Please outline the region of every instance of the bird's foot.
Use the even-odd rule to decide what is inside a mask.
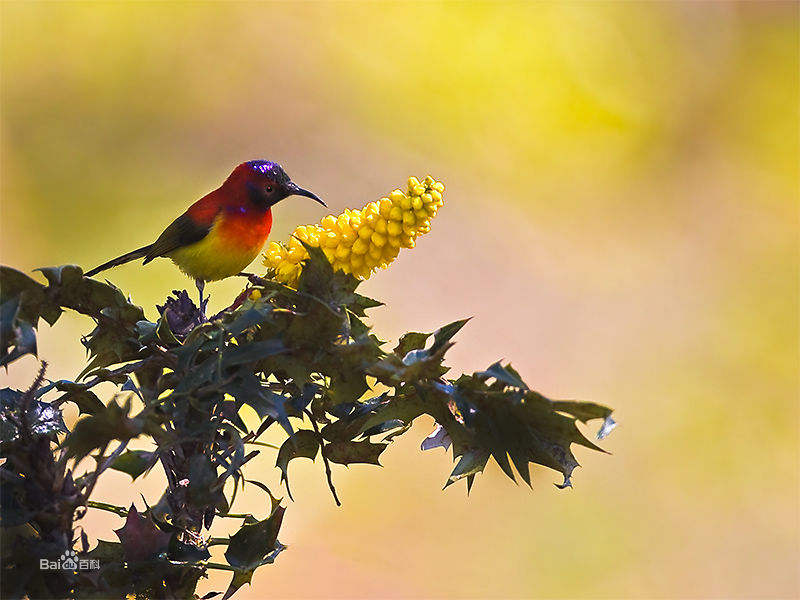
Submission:
[[[206,322],[208,320],[206,316],[206,310],[208,302],[210,295],[204,298],[204,291],[205,283],[202,279],[198,279],[195,281],[199,296],[199,309],[202,321],[202,322]]]

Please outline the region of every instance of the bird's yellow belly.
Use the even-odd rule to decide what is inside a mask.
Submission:
[[[175,250],[168,255],[183,272],[192,278],[207,281],[214,281],[226,278],[237,274],[245,268],[255,259],[264,243],[247,245],[234,244],[229,240],[223,241],[218,227],[214,227],[205,238],[198,242]]]

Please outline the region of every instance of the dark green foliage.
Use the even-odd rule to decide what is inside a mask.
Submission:
[[[605,419],[604,431],[611,429],[610,409],[591,403],[550,400],[530,389],[511,365],[494,364],[480,372],[448,379],[444,357],[466,320],[456,321],[432,333],[407,333],[390,352],[363,321],[366,310],[381,304],[355,292],[359,282],[347,274],[335,273],[318,249],[311,248],[297,291],[270,280],[251,277],[251,287],[259,296],[242,295],[231,308],[203,323],[184,291],[167,300],[153,323],[113,285],[86,278],[76,266],[43,269],[46,285],[5,266],[0,271],[0,364],[9,365],[22,356],[36,353],[36,329],[41,318],[53,325],[66,308],[92,317],[96,326],[83,340],[90,362],[75,381],[45,381],[44,370],[28,391],[0,390],[0,453],[2,457],[3,597],[116,597],[193,598],[198,581],[209,567],[232,572],[225,599],[250,580],[256,568],[272,562],[285,547],[277,540],[284,509],[264,483],[245,479],[245,465],[264,448],[257,438],[273,426],[287,435],[276,455],[276,465],[289,491],[289,464],[295,458],[321,459],[333,497],[332,464],[376,464],[394,437],[407,431],[416,417],[430,415],[438,427],[422,448],[452,447],[455,466],[444,486],[465,478],[468,490],[491,457],[512,480],[518,475],[529,485],[531,462],[559,471],[567,486],[576,463],[571,444],[599,449],[578,430],[575,420]],[[96,481],[107,468],[124,472],[135,480],[155,468],[163,468],[169,486],[153,507],[114,507],[91,497]],[[75,523],[88,508],[109,510],[127,518],[115,541],[103,541],[90,552]],[[30,567],[42,558],[54,559],[71,550],[99,563],[98,570],[40,570]],[[268,511],[261,515],[237,515],[232,509],[236,494],[246,486],[269,495]],[[228,538],[209,537],[216,518],[244,518],[240,530]],[[64,425],[60,406],[75,403],[82,415],[70,432]],[[104,404],[92,390],[101,382],[114,382],[120,393]],[[226,545],[225,565],[210,561],[209,545]],[[252,431],[240,414],[245,406],[255,411],[261,422]],[[147,441],[149,450],[128,450],[131,440]],[[88,456],[95,460],[81,462],[81,476],[72,477],[77,464]]]

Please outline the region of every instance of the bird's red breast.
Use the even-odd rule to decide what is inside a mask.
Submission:
[[[270,207],[265,208],[254,205],[247,194],[235,193],[237,194],[224,193],[223,187],[208,194],[193,204],[186,212],[198,226],[213,227],[211,232],[222,237],[225,242],[235,247],[248,248],[256,246],[262,247],[270,232],[272,224],[272,216]]]
[[[240,272],[257,256],[267,239],[272,225],[272,215],[269,207],[259,206],[253,202],[246,185],[247,181],[239,181],[236,169],[221,187],[211,192],[190,206],[185,214],[199,227],[210,228],[207,235],[198,241],[172,251],[169,255],[182,270],[193,278],[209,281],[225,278]]]

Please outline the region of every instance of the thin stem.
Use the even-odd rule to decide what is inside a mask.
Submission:
[[[256,440],[252,441],[245,441],[244,443],[248,444],[259,445],[257,446],[267,447],[272,449],[279,450],[279,446],[276,445],[263,442],[255,441]]]
[[[119,444],[115,450],[105,459],[91,475],[83,495],[87,500],[91,494],[99,476],[103,472],[112,465],[127,447],[128,443],[128,439]],[[104,453],[106,448],[104,447],[100,455]]]
[[[128,509],[110,504],[98,501],[88,500],[86,504],[87,508],[94,508],[111,512],[123,517],[127,516],[128,512]]]
[[[329,462],[323,451],[324,447],[324,441],[317,424],[313,416],[307,408],[303,411],[309,418],[316,434],[319,438],[320,446],[320,452],[325,468],[327,480],[329,487],[337,506],[342,506],[332,480],[332,473]]]
[[[234,572],[238,572],[241,570],[234,567],[227,565],[219,563],[206,563],[203,565],[207,568]]]
[[[227,545],[230,541],[228,538],[212,537],[207,540],[207,546],[222,545]]]

